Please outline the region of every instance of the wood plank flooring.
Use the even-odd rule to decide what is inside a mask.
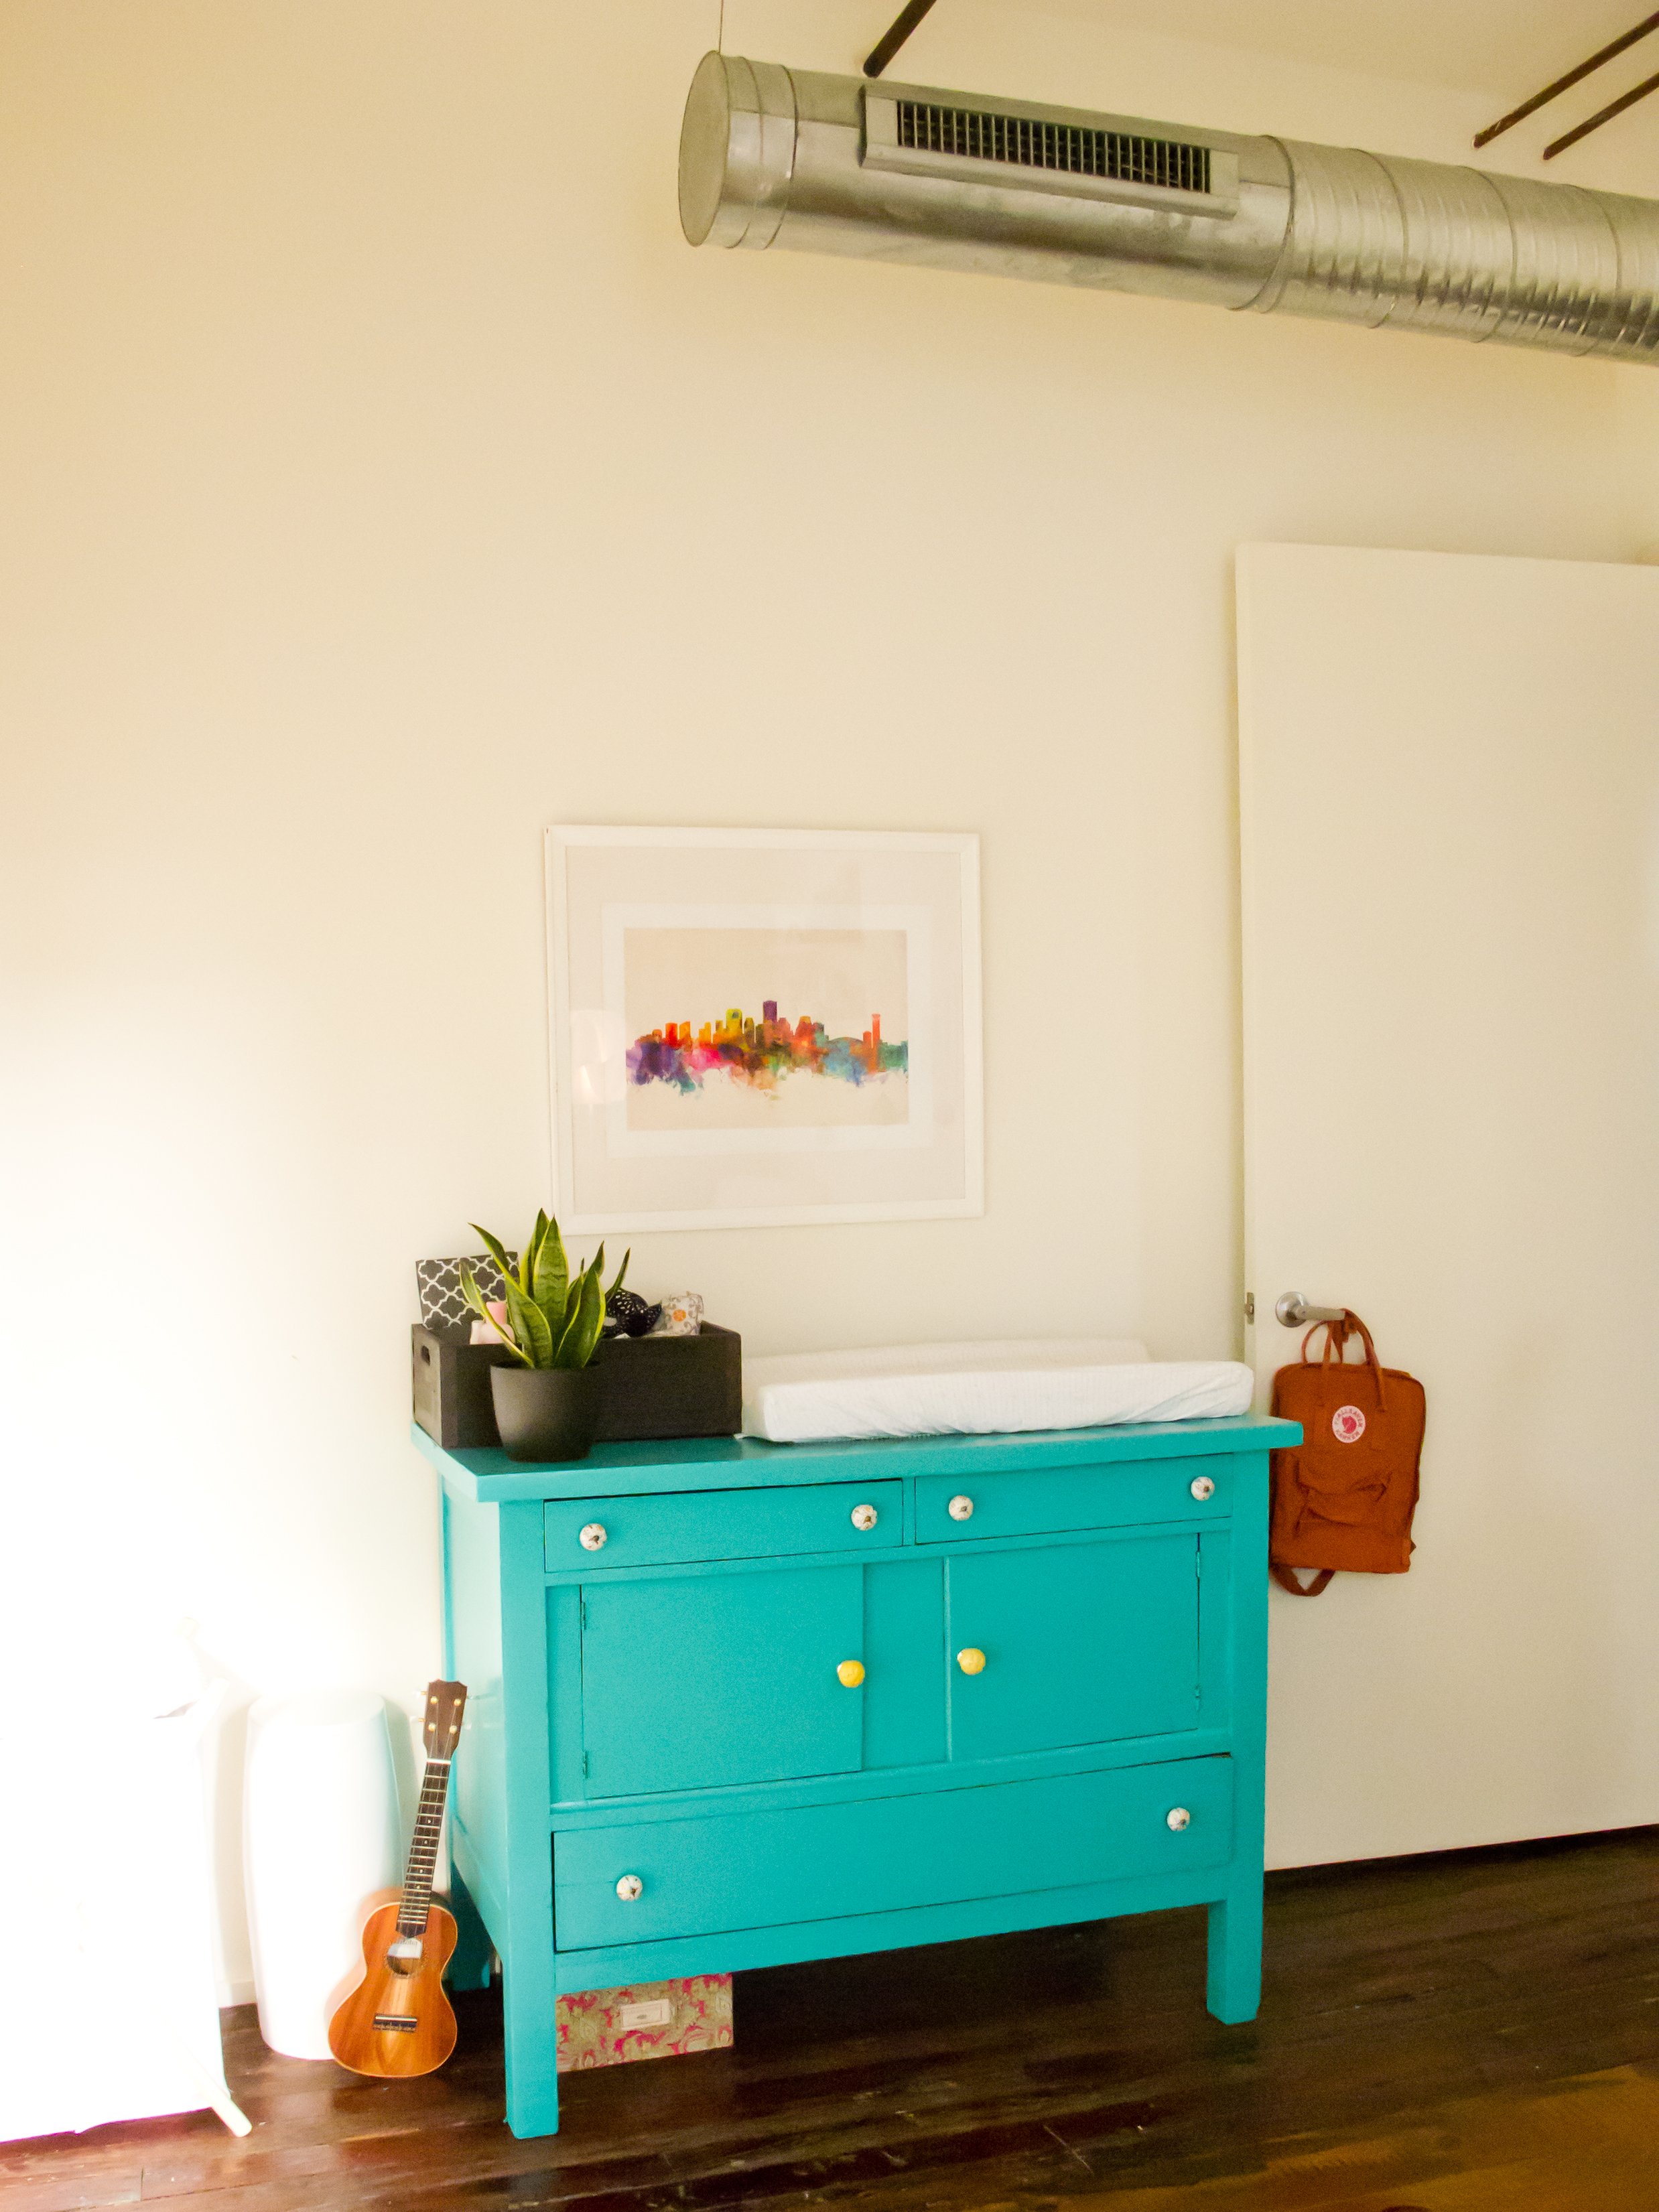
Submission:
[[[1270,1877],[1266,1999],[1256,2024],[1226,2029],[1204,2014],[1202,1916],[1168,1915],[750,1974],[738,1981],[734,2050],[565,2077],[564,2124],[558,2137],[518,2143],[503,2126],[499,2002],[492,1993],[460,1998],[461,2046],[448,2068],[421,2082],[378,2084],[266,2051],[250,2006],[227,2015],[227,2068],[254,2132],[239,2142],[204,2113],[0,2147],[3,2212],[173,2202],[201,2212],[712,2212],[818,2204],[865,2212],[1659,2212],[1659,1828],[1553,1842]]]

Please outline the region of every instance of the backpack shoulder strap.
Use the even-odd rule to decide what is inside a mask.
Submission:
[[[1302,1597],[1314,1597],[1322,1593],[1333,1578],[1335,1570],[1327,1568],[1316,1571],[1310,1583],[1304,1585],[1297,1579],[1294,1570],[1279,1563],[1270,1563],[1270,1573],[1277,1583],[1291,1594]]]

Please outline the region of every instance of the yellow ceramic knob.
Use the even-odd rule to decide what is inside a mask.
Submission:
[[[847,1660],[839,1664],[836,1670],[838,1680],[844,1687],[857,1687],[864,1681],[866,1671],[862,1663],[855,1660]]]
[[[958,1666],[964,1674],[970,1675],[976,1674],[983,1670],[987,1663],[986,1656],[982,1650],[974,1647],[967,1647],[957,1653],[957,1657]]]

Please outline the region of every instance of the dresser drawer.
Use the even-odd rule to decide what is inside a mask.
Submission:
[[[896,1479],[870,1482],[555,1501],[544,1505],[544,1559],[549,1573],[579,1571],[586,1577],[607,1568],[699,1563],[840,1551],[863,1553],[897,1547],[902,1536],[902,1484]]]
[[[1232,1763],[1225,1758],[1210,1758],[860,1802],[560,1832],[554,1850],[556,1944],[568,1951],[1051,1890],[1127,1877],[1218,1868],[1229,1860],[1232,1838]],[[1180,1810],[1189,1817],[1172,1829],[1169,1815]]]
[[[1225,1518],[1231,1508],[1232,1461],[1226,1455],[1171,1458],[1142,1462],[955,1476],[922,1475],[916,1483],[916,1540],[920,1542],[960,1541],[1175,1521],[1200,1522]]]

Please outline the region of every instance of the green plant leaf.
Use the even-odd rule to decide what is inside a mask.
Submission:
[[[563,1316],[563,1326],[568,1327],[574,1319],[579,1309],[584,1285],[589,1275],[599,1276],[603,1269],[604,1247],[602,1243],[595,1258],[576,1273],[570,1285]]]
[[[554,1363],[563,1369],[580,1369],[589,1364],[601,1332],[605,1308],[601,1279],[596,1266],[584,1270],[576,1312],[568,1323],[558,1346]]]
[[[498,1340],[523,1364],[531,1365],[530,1360],[489,1310],[469,1266],[463,1261],[459,1271],[460,1285],[464,1297],[467,1303],[494,1332]]]
[[[619,1290],[623,1285],[631,1256],[631,1248],[628,1249],[607,1292],[607,1297]]]
[[[561,1330],[563,1325],[569,1289],[568,1257],[556,1222],[538,1214],[538,1226],[543,1231],[538,1245],[530,1293],[553,1329]]]
[[[511,1274],[507,1279],[506,1304],[518,1346],[526,1356],[526,1364],[538,1370],[554,1365],[552,1334],[545,1317],[531,1299],[526,1297]]]
[[[495,1261],[505,1279],[511,1279],[514,1272],[506,1249],[499,1239],[474,1222],[470,1224],[483,1241],[490,1255]]]
[[[549,1219],[544,1209],[538,1209],[532,1231],[520,1255],[520,1285],[526,1294],[533,1297],[536,1270],[550,1225]]]

